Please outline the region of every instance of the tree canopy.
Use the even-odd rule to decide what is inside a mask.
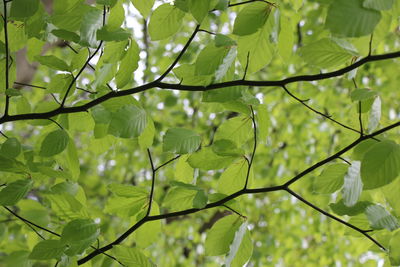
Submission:
[[[294,0],[288,1],[168,0],[0,0],[0,205],[0,266],[276,266],[400,266],[400,209],[399,80],[399,30],[400,2],[392,0]]]

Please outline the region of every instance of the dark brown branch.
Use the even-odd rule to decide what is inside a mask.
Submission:
[[[244,85],[245,86],[272,87],[281,87],[291,83],[307,81],[315,81],[327,79],[340,76],[367,63],[383,60],[392,59],[400,57],[400,51],[385,54],[368,56],[348,66],[332,72],[309,75],[302,75],[286,78],[281,80],[261,81],[238,80],[213,84],[206,86],[196,86],[177,84],[173,84],[155,81],[133,88],[116,92],[113,91],[89,102],[80,106],[68,107],[60,107],[52,111],[40,113],[32,113],[22,114],[3,116],[0,120],[0,124],[13,121],[26,120],[44,119],[61,114],[83,112],[109,99],[138,93],[154,88],[169,89],[184,91],[205,91],[234,86]]]
[[[360,233],[369,239],[379,247],[386,252],[386,248],[382,245],[376,240],[368,234],[369,230],[363,230],[339,218],[327,212],[316,206],[291,190],[287,187],[285,190],[300,201],[317,211],[332,219],[337,221],[348,227],[353,229]]]
[[[155,184],[156,174],[156,170],[153,161],[151,153],[149,149],[147,149],[148,157],[150,162],[152,173],[151,187],[150,191],[149,200],[148,209],[144,218],[147,218],[149,215],[151,211],[152,203],[154,194]]]

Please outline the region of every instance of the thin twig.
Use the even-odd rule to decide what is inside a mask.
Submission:
[[[285,85],[282,86],[282,87],[285,91],[290,96],[300,103],[308,109],[319,115],[345,128],[355,132],[359,133],[361,132],[357,130],[338,121],[334,119],[330,116],[323,113],[313,108],[305,102],[309,100],[303,100],[299,98],[293,94],[287,89]]]
[[[6,138],[8,139],[9,137],[6,135],[1,131],[0,130],[0,135],[1,135]]]
[[[247,170],[245,183],[243,188],[246,189],[248,185],[249,176],[250,176],[251,169],[256,151],[257,147],[257,127],[255,119],[255,114],[252,106],[250,104],[251,113],[251,117],[253,128],[253,138],[254,140],[252,153],[250,159],[249,161],[248,159],[248,166]]]
[[[336,157],[339,159],[343,161],[349,165],[351,166],[352,165],[351,162],[350,162],[344,158],[339,156],[340,157]]]
[[[250,51],[248,51],[247,55],[245,68],[244,70],[244,74],[242,80],[245,80],[247,73],[249,62]]]
[[[225,205],[220,205],[226,208],[239,216],[246,219],[248,218],[237,211],[230,207],[224,204]]]
[[[316,206],[299,195],[293,191],[286,187],[286,191],[293,196],[305,204],[330,218],[339,222],[346,226],[355,230],[365,236],[369,239],[379,247],[385,251],[386,251],[386,248],[376,240],[367,233],[370,230],[363,230],[329,213]]]
[[[216,33],[203,29],[199,29],[198,31],[200,32],[204,32],[209,34],[212,35],[216,35]]]
[[[54,123],[62,130],[64,130],[64,129],[58,122],[51,118],[48,118],[48,120],[52,121]]]
[[[165,162],[159,166],[154,169],[155,173],[156,172],[161,168],[174,161],[179,158],[180,158],[181,155],[177,155],[177,156]]]
[[[186,51],[199,30],[200,25],[197,25],[194,31],[186,43],[183,48],[173,62],[163,74],[155,81],[160,82],[170,73],[170,72],[175,66],[179,61],[182,56]]]
[[[155,185],[156,173],[156,169],[155,169],[153,161],[150,150],[148,149],[147,148],[148,157],[150,162],[152,173],[152,179],[150,192],[149,199],[148,209],[146,213],[145,218],[149,216],[151,211],[153,198]]]

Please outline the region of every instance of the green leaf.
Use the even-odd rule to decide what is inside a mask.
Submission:
[[[116,29],[112,31],[109,30],[108,27],[102,27],[101,29],[97,30],[96,34],[96,38],[97,40],[110,41],[123,41],[128,39],[131,35],[131,33],[130,33],[124,29],[120,28]]]
[[[395,1],[393,0],[364,0],[363,3],[363,7],[365,8],[379,10],[387,10],[391,9]]]
[[[275,52],[275,45],[271,43],[269,36],[272,28],[272,20],[268,20],[267,23],[256,32],[250,35],[240,36],[238,40],[238,58],[244,70],[247,67],[247,73],[253,73],[258,71],[265,66],[270,63],[272,59]]]
[[[379,96],[377,96],[374,101],[371,107],[371,110],[368,123],[368,132],[371,133],[378,127],[381,117],[381,100]]]
[[[348,37],[359,37],[367,35],[372,33],[379,22],[381,18],[381,14],[377,11],[372,9],[367,9],[363,7],[363,0],[354,0],[350,1],[346,0],[335,0],[329,7],[327,16],[326,21],[326,27],[333,33],[341,36]]]
[[[145,248],[155,243],[159,240],[161,231],[161,220],[156,220],[158,221],[154,221],[148,222],[142,226],[138,228],[135,232],[135,241],[140,247]],[[151,211],[149,215],[151,216],[160,214],[160,212],[158,204],[154,201],[153,200]]]
[[[232,86],[234,87],[229,87],[212,90],[207,91],[203,92],[202,102],[218,102],[222,103],[231,101],[239,99],[242,95],[243,87],[239,86]]]
[[[147,18],[149,15],[151,11],[154,4],[155,0],[131,0],[131,1],[133,5],[141,14],[144,18]]]
[[[217,71],[223,63],[229,52],[231,48],[226,46],[216,47],[214,43],[211,43],[204,48],[199,54],[195,64],[195,73],[198,75],[216,75]],[[228,62],[226,62],[224,69],[230,68],[228,67],[233,63],[234,57],[233,56],[233,60],[228,58]],[[230,60],[229,66],[228,64]]]
[[[351,51],[345,49],[339,45],[333,40],[328,38],[325,38],[309,44],[305,46],[300,49],[300,53],[303,58],[308,64],[316,66],[322,68],[333,68],[343,64],[350,60],[354,55]]]
[[[117,184],[113,183],[108,186],[109,190],[119,197],[134,198],[143,198],[147,197],[148,193],[145,189],[140,187],[129,185]]]
[[[239,116],[230,119],[222,123],[218,128],[214,136],[214,140],[227,139],[232,141],[239,147],[248,141],[252,136],[252,122],[250,117],[244,116]]]
[[[236,215],[230,215],[224,217],[216,222],[212,227],[207,233],[205,244],[205,252],[207,256],[215,256],[225,254],[229,252],[230,245],[234,239],[236,231],[237,231],[242,223],[241,218]]]
[[[269,3],[261,2],[255,2],[245,5],[244,7],[239,13],[236,18],[234,23],[233,34],[241,36],[253,34],[265,24],[271,12],[272,7]]]
[[[5,92],[7,96],[11,96],[9,97],[16,96],[21,96],[22,94],[20,90],[12,88],[7,88]]]
[[[50,55],[48,56],[37,56],[36,55],[35,60],[41,64],[53,69],[57,70],[66,71],[70,71],[70,66],[62,60],[54,56]]]
[[[146,112],[142,109],[136,106],[132,105],[127,105],[119,109],[115,112],[113,112],[111,120],[108,131],[108,133],[117,137],[123,138],[127,138],[138,137],[142,133],[146,126],[147,122],[147,117]]]
[[[235,61],[237,53],[237,51],[236,47],[231,47],[229,50],[229,51],[225,57],[224,58],[222,62],[218,67],[216,70],[215,75],[215,79],[218,83],[218,81],[222,81],[224,77],[225,77],[232,65]]]
[[[137,248],[130,247],[126,247],[119,245],[117,245],[113,247],[113,251],[116,258],[120,261],[127,266],[131,266],[150,267],[154,267],[155,265]]]
[[[363,186],[363,184],[360,175],[360,167],[361,163],[358,161],[353,161],[351,166],[348,169],[347,173],[344,177],[344,182],[342,195],[343,195],[344,204],[348,207],[350,207],[354,206],[357,202],[362,192]]]
[[[59,129],[49,133],[44,139],[42,142],[40,150],[40,156],[45,157],[50,157],[58,154],[65,150],[69,142],[69,137],[67,132],[61,129]]]
[[[92,220],[88,219],[77,219],[72,221],[71,221],[64,227],[62,232],[60,241],[69,248],[64,252],[70,256],[83,253],[97,238],[100,232],[98,225],[93,222]]]
[[[117,216],[125,218],[129,218],[140,212],[141,210],[147,202],[147,194],[146,196],[128,197],[130,198],[124,197],[110,197],[107,199],[107,203],[104,210],[105,213],[116,214]]]
[[[267,105],[263,104],[257,106],[257,111],[256,118],[257,122],[256,126],[258,127],[259,134],[258,138],[261,142],[265,142],[268,135],[269,126],[270,124],[270,116]]]
[[[10,16],[12,17],[19,18],[24,18],[29,17],[35,14],[39,7],[39,0],[13,0],[11,4]]]
[[[87,12],[83,18],[82,23],[80,29],[80,44],[84,46],[97,47],[98,43],[97,38],[97,30],[99,30],[103,25],[103,18],[102,11],[97,9],[92,9],[88,12]]]
[[[68,164],[68,168],[74,181],[76,181],[79,179],[80,173],[80,165],[76,147],[73,139],[70,138],[70,139],[67,146],[67,157],[66,159]]]
[[[9,206],[14,205],[20,200],[25,197],[28,192],[30,191],[33,185],[33,181],[30,179],[25,179],[21,180],[18,180],[14,182],[10,183],[0,191],[0,204],[2,205]]]
[[[163,204],[166,207],[172,210],[173,211],[178,211],[186,209],[193,208],[194,206],[194,201],[196,196],[198,192],[198,190],[194,189],[189,189],[188,187],[176,186],[169,190],[164,199]]]
[[[335,213],[338,215],[343,216],[343,215],[354,216],[364,212],[366,208],[367,207],[371,205],[372,203],[368,201],[362,201],[358,202],[354,205],[351,207],[346,206],[344,203],[343,199],[342,199],[336,203],[333,203],[329,204],[330,207],[333,211]]]
[[[151,39],[154,41],[165,39],[175,34],[179,30],[182,25],[182,20],[185,13],[176,7],[169,4],[163,4],[156,9],[151,16],[148,28]]]
[[[163,152],[171,152],[179,154],[184,154],[191,153],[197,150],[201,143],[201,137],[195,132],[191,130],[182,128],[171,128],[165,133],[163,140]]]
[[[56,36],[63,40],[70,41],[77,43],[79,43],[80,38],[79,35],[73,32],[61,29],[54,29],[56,30],[52,30],[51,33]],[[85,51],[87,51],[86,48]]]
[[[224,139],[219,139],[221,140],[216,140],[211,147],[214,153],[220,156],[240,156],[245,154],[243,153],[245,153],[243,149],[237,148],[236,144],[230,140]]]
[[[132,39],[129,47],[125,55],[122,60],[115,78],[117,84],[117,88],[122,88],[132,80],[134,71],[137,69],[139,60],[139,53],[140,51],[137,43],[133,40]]]
[[[236,231],[234,239],[231,245],[230,244],[230,249],[228,254],[225,260],[225,267],[236,266],[244,266],[246,262],[250,259],[253,251],[253,246],[249,231],[248,232],[247,222],[245,222],[239,227],[238,231]]]
[[[397,232],[393,234],[390,240],[389,247],[389,256],[391,265],[394,266],[400,265],[400,250],[398,249],[400,246],[400,231],[395,231]]]
[[[210,8],[210,0],[189,0],[189,9],[194,18],[196,19],[199,24],[201,24],[203,20],[207,15]]]
[[[21,145],[17,138],[8,138],[1,146],[0,150],[0,154],[6,157],[11,158],[16,158],[21,152]]]
[[[326,167],[320,175],[314,179],[313,188],[314,192],[322,194],[331,194],[335,192],[340,189],[343,185],[345,175],[348,169],[348,165],[343,163],[335,163],[337,164],[332,164]]]
[[[384,228],[390,231],[397,230],[400,226],[397,219],[393,216],[383,207],[379,205],[371,205],[366,208],[365,213],[366,214],[372,228],[375,229],[384,229]]]
[[[153,143],[154,138],[155,134],[155,129],[153,120],[149,117],[147,117],[147,123],[145,128],[141,134],[138,138],[139,146],[144,150],[150,147]]]
[[[40,260],[55,259],[59,260],[63,254],[66,248],[66,245],[64,244],[59,240],[44,240],[36,244],[31,253],[29,256],[30,259]]]
[[[119,2],[111,8],[108,18],[107,23],[107,29],[111,31],[114,31],[120,28],[125,19],[125,12],[123,6],[121,2]]]
[[[230,163],[237,157],[225,156],[219,156],[214,153],[213,152],[211,148],[207,147],[208,148],[203,148],[199,151],[194,153],[189,157],[188,162],[192,168],[198,168],[204,170],[212,170],[221,169],[230,165]]]
[[[223,172],[218,181],[218,192],[228,195],[236,192],[244,188],[248,167],[247,161],[245,159],[241,159],[231,165]]]
[[[377,91],[366,88],[360,88],[352,91],[350,96],[352,101],[363,101],[369,99],[375,98],[378,94],[378,92]]]
[[[176,165],[174,169],[174,174],[175,180],[180,181],[186,183],[190,183],[193,181],[194,175],[194,170],[189,164],[187,161],[189,157],[189,155],[182,155],[178,160]]]
[[[237,45],[236,41],[235,41],[229,37],[225,35],[221,34],[216,34],[215,36],[214,43],[216,47],[229,46],[235,46]]]
[[[361,166],[361,175],[363,184],[365,189],[372,189],[376,188],[381,187],[391,182],[399,175],[400,171],[400,149],[399,145],[392,141],[385,140],[375,144],[366,152],[362,161]]]

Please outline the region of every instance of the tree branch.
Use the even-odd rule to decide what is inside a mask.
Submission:
[[[331,78],[341,76],[352,70],[357,68],[367,63],[384,60],[397,58],[400,57],[400,51],[385,54],[368,56],[348,66],[335,71],[311,75],[302,75],[294,76],[280,80],[261,81],[239,80],[218,83],[205,86],[197,86],[165,83],[159,81],[155,81],[129,89],[116,92],[112,91],[83,105],[70,107],[60,107],[52,111],[40,113],[32,113],[3,116],[0,120],[0,124],[13,121],[25,120],[46,119],[61,114],[65,114],[83,112],[107,100],[112,98],[135,94],[141,92],[154,88],[169,89],[184,91],[205,91],[228,87],[241,85],[246,86],[271,87],[281,87],[291,83],[309,81],[317,81]]]

